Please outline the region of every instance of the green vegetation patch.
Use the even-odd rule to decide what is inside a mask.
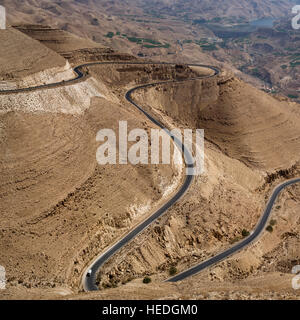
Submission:
[[[250,232],[248,230],[244,229],[242,231],[242,236],[245,237],[249,236],[250,234]]]
[[[169,48],[170,46],[170,44],[168,43],[164,43],[164,44],[156,40],[151,39],[147,38],[143,38],[131,36],[132,37],[128,36],[125,35],[128,41],[141,45],[146,48]]]
[[[109,32],[104,36],[108,38],[113,38],[114,36],[114,32]]]
[[[300,61],[295,61],[297,62],[290,62],[290,66],[293,68],[299,65],[300,65]]]
[[[177,268],[175,266],[171,266],[169,270],[169,274],[170,276],[174,276],[177,272]]]
[[[290,94],[288,94],[288,97],[291,99],[297,99],[298,97],[298,95]]]
[[[211,43],[207,38],[203,38],[199,40],[197,40],[194,42],[202,48],[202,50],[207,51],[211,51],[218,50],[218,49],[215,43]]]
[[[144,276],[143,283],[146,284],[151,283],[151,278],[147,276],[145,278]]]
[[[211,51],[218,50],[218,49],[215,44],[211,44],[207,45],[201,45],[201,48],[205,51]]]
[[[273,233],[273,228],[270,224],[269,226],[267,226],[266,230],[271,233],[272,231]]]

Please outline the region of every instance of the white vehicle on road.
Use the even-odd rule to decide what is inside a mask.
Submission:
[[[87,277],[90,277],[92,273],[92,269],[89,269],[87,273]]]

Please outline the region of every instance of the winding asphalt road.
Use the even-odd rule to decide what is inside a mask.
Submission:
[[[186,278],[196,274],[213,265],[220,262],[226,258],[243,249],[254,241],[264,230],[268,220],[272,211],[273,206],[278,196],[282,190],[289,186],[300,182],[300,177],[295,179],[289,180],[283,183],[276,187],[271,196],[268,202],[265,210],[262,216],[260,221],[251,235],[246,238],[234,246],[223,252],[214,256],[207,260],[167,280],[167,282],[175,282],[183,280]]]
[[[99,256],[94,261],[85,272],[82,279],[83,285],[85,291],[93,291],[98,290],[96,283],[96,275],[101,266],[110,258],[156,220],[160,217],[183,196],[188,189],[192,182],[193,178],[191,174],[192,165],[187,165],[187,173],[184,182],[180,189],[169,201],[110,248]],[[243,249],[250,244],[263,232],[272,211],[273,206],[278,196],[283,189],[289,186],[300,182],[300,178],[296,178],[285,182],[276,187],[271,196],[260,220],[254,231],[249,236],[230,248],[167,280],[167,282],[175,282],[183,280],[188,277],[194,275],[234,254]],[[192,163],[192,156],[180,141],[171,135],[169,131],[158,121],[148,113],[131,98],[133,92],[140,89],[166,83],[175,83],[213,77],[219,74],[219,69],[212,66],[197,64],[191,64],[188,66],[204,67],[213,70],[215,74],[183,80],[170,80],[141,85],[133,88],[128,91],[125,96],[127,100],[137,108],[149,119],[155,124],[162,129],[172,138],[174,142],[182,151],[187,163]],[[6,94],[24,92],[63,86],[75,83],[79,80],[88,77],[88,74],[82,71],[82,68],[97,65],[175,65],[171,63],[129,62],[95,62],[83,64],[73,69],[77,76],[72,79],[55,83],[26,88],[7,90],[1,90],[0,94]],[[92,274],[87,278],[87,270],[92,270]]]
[[[85,291],[94,291],[99,289],[96,284],[96,276],[98,271],[103,264],[116,253],[161,216],[183,196],[191,184],[193,179],[193,165],[187,165],[186,172],[186,176],[182,186],[172,198],[148,218],[131,231],[119,241],[96,259],[86,271],[83,277],[83,287]],[[219,74],[219,70],[217,68],[210,66],[197,64],[190,65],[188,66],[204,67],[213,70],[213,74],[194,78],[190,78],[186,80],[169,80],[156,82],[137,86],[131,89],[125,94],[125,98],[146,116],[151,121],[166,132],[178,147],[182,151],[186,161],[186,163],[193,163],[193,158],[188,149],[184,147],[180,140],[170,134],[169,130],[165,128],[162,124],[149,114],[143,108],[133,101],[132,97],[132,93],[137,90],[144,88],[158,86],[156,85],[167,83],[176,83],[214,77]],[[155,64],[166,65],[164,64],[175,65],[171,63],[129,63],[117,63],[120,64],[142,64],[144,65]],[[91,269],[91,274],[88,278],[87,271]],[[90,66],[91,64],[82,66]]]

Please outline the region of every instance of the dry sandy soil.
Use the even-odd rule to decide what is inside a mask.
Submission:
[[[79,293],[82,272],[93,258],[163,203],[178,186],[182,178],[179,168],[172,166],[97,166],[95,155],[98,145],[95,139],[97,131],[103,128],[118,129],[118,120],[128,120],[129,128],[144,128],[148,130],[154,126],[124,100],[125,91],[138,83],[193,75],[195,71],[179,72],[174,66],[99,66],[90,68],[90,80],[67,90],[56,88],[28,94],[27,98],[35,107],[24,109],[17,106],[24,100],[16,94],[8,111],[8,95],[0,95],[0,199],[1,220],[0,225],[0,264],[7,268],[7,289],[0,292],[0,299],[25,298],[79,298],[86,299],[123,298],[195,298],[199,299],[254,298],[298,298],[297,292],[291,290],[291,267],[299,262],[299,250],[293,249],[299,246],[299,187],[293,187],[283,193],[274,213],[275,223],[273,233],[265,233],[253,246],[205,272],[179,284],[162,284],[172,266],[182,270],[229,246],[241,238],[243,229],[252,230],[259,219],[272,188],[283,179],[299,175],[299,105],[277,100],[233,77],[230,72],[223,71],[218,78],[161,86],[136,93],[135,98],[170,128],[204,128],[206,132],[205,153],[206,174],[196,178],[187,194],[163,217],[124,249],[101,270],[100,292],[88,294]],[[38,33],[37,55],[42,50],[51,50],[54,57],[61,53],[70,59],[70,64],[76,64],[80,61],[130,59],[128,55],[119,54],[90,43],[80,50],[77,39],[62,32],[47,30],[44,47],[42,36]],[[77,96],[84,96],[88,93],[89,99],[72,109]],[[151,275],[153,283],[147,286],[141,283],[144,275]],[[25,60],[24,67],[15,66],[15,73],[27,66]],[[22,76],[38,79],[26,71]],[[21,36],[19,31],[11,30],[11,35]],[[51,70],[57,64],[53,63],[44,69]],[[68,61],[61,56],[63,66]],[[31,33],[27,30],[26,40]],[[59,40],[53,45],[55,37]]]

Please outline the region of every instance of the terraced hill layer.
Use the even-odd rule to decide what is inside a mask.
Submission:
[[[16,29],[26,34],[30,37],[41,42],[42,44],[46,46],[52,50],[61,54],[67,51],[73,51],[84,48],[86,49],[93,48],[104,48],[103,46],[88,39],[83,38],[75,35],[63,30],[59,29],[55,29],[47,26],[41,25],[17,25]]]
[[[44,46],[39,42],[27,36],[14,28],[9,28],[6,30],[0,30],[0,40],[1,44],[0,51],[0,59],[1,63],[0,70],[0,89],[22,87],[31,86],[37,83],[41,84],[55,82],[69,79],[75,76],[74,75],[68,62],[61,56],[55,52]]]

